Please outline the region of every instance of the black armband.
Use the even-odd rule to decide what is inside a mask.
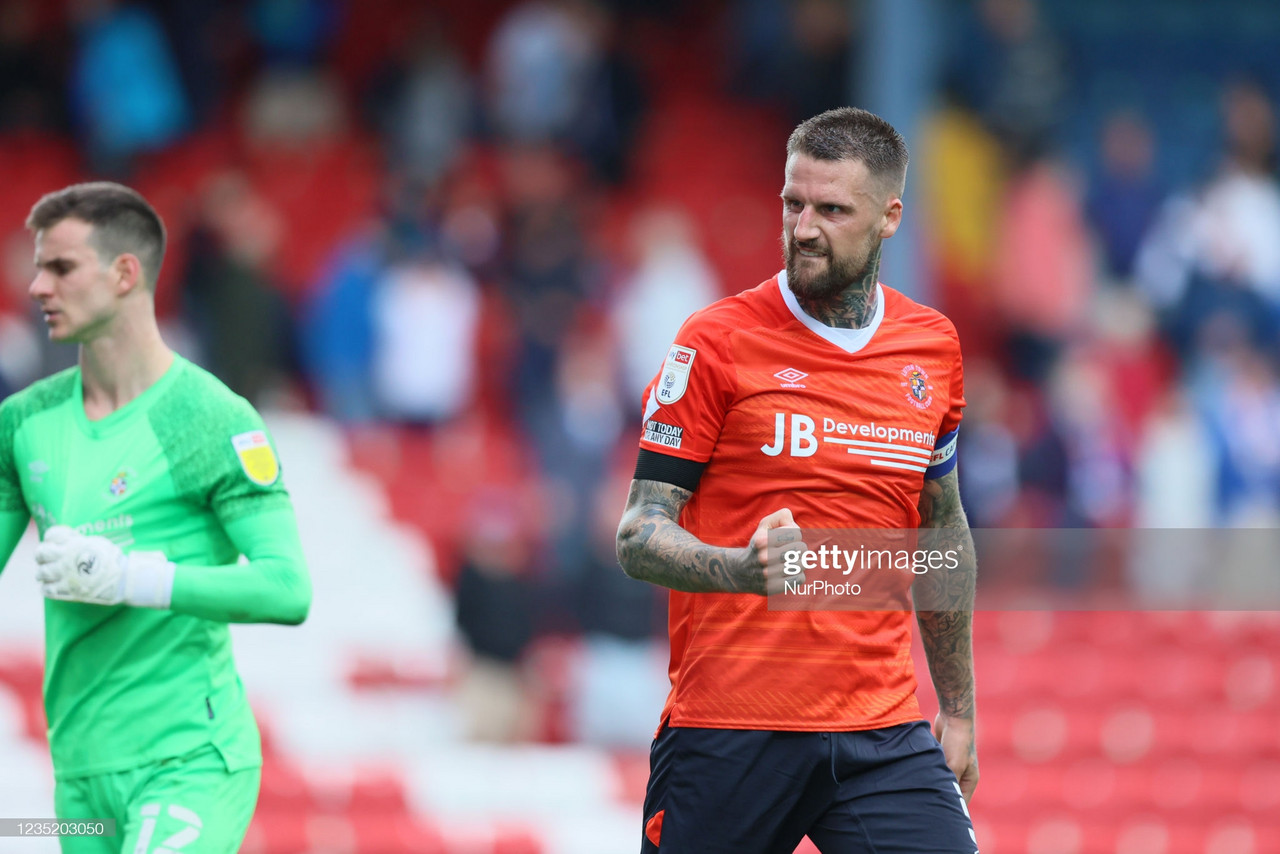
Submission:
[[[692,492],[696,490],[706,464],[660,453],[642,448],[639,452],[634,476],[635,480],[647,480],[667,483]]]

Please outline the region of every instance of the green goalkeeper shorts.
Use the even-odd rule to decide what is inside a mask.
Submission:
[[[259,766],[230,773],[222,757],[213,745],[205,745],[194,752],[120,772],[58,781],[55,787],[55,807],[58,820],[116,819],[115,837],[62,837],[62,854],[150,854],[161,851],[176,854],[233,854],[238,851],[253,815],[258,795],[261,772]]]

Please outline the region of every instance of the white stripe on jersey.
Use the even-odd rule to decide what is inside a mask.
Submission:
[[[933,452],[931,450],[895,444],[875,442],[860,440],[824,437],[824,441],[839,444],[851,445],[856,447],[875,448],[888,450],[917,455],[927,461]]]
[[[874,451],[852,448],[846,449],[849,454],[872,457],[874,459],[892,459],[905,461],[920,465],[922,471],[927,465],[927,460],[923,460],[902,454],[891,453],[880,451]]]
[[[887,460],[877,459],[871,459],[869,462],[873,465],[905,469],[921,472],[927,472],[926,466],[920,466],[907,463],[895,462]]]

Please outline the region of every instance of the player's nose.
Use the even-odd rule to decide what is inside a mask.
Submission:
[[[799,214],[796,220],[794,231],[796,241],[808,241],[816,238],[819,234],[816,224],[815,216],[811,209],[806,206]]]
[[[32,280],[29,286],[28,291],[29,298],[36,301],[40,301],[53,295],[53,291],[51,278],[45,271],[39,271]]]

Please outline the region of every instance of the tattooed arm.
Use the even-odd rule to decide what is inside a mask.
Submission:
[[[922,528],[934,529],[927,538],[930,548],[945,551],[954,550],[960,558],[958,567],[937,572],[931,571],[917,577],[913,589],[922,640],[940,708],[933,730],[942,745],[948,764],[956,774],[964,797],[969,800],[979,779],[975,740],[975,689],[972,630],[977,564],[972,535],[960,500],[957,470],[953,470],[942,477],[925,481],[919,503]]]
[[[659,481],[633,479],[616,540],[617,556],[623,569],[630,577],[683,592],[772,593],[782,590],[782,558],[780,549],[774,549],[774,560],[768,559],[768,532],[774,528],[796,528],[788,509],[779,510],[762,520],[746,548],[725,548],[707,545],[678,524],[679,515],[692,495],[690,491]],[[803,549],[799,529],[774,534],[775,542]]]

